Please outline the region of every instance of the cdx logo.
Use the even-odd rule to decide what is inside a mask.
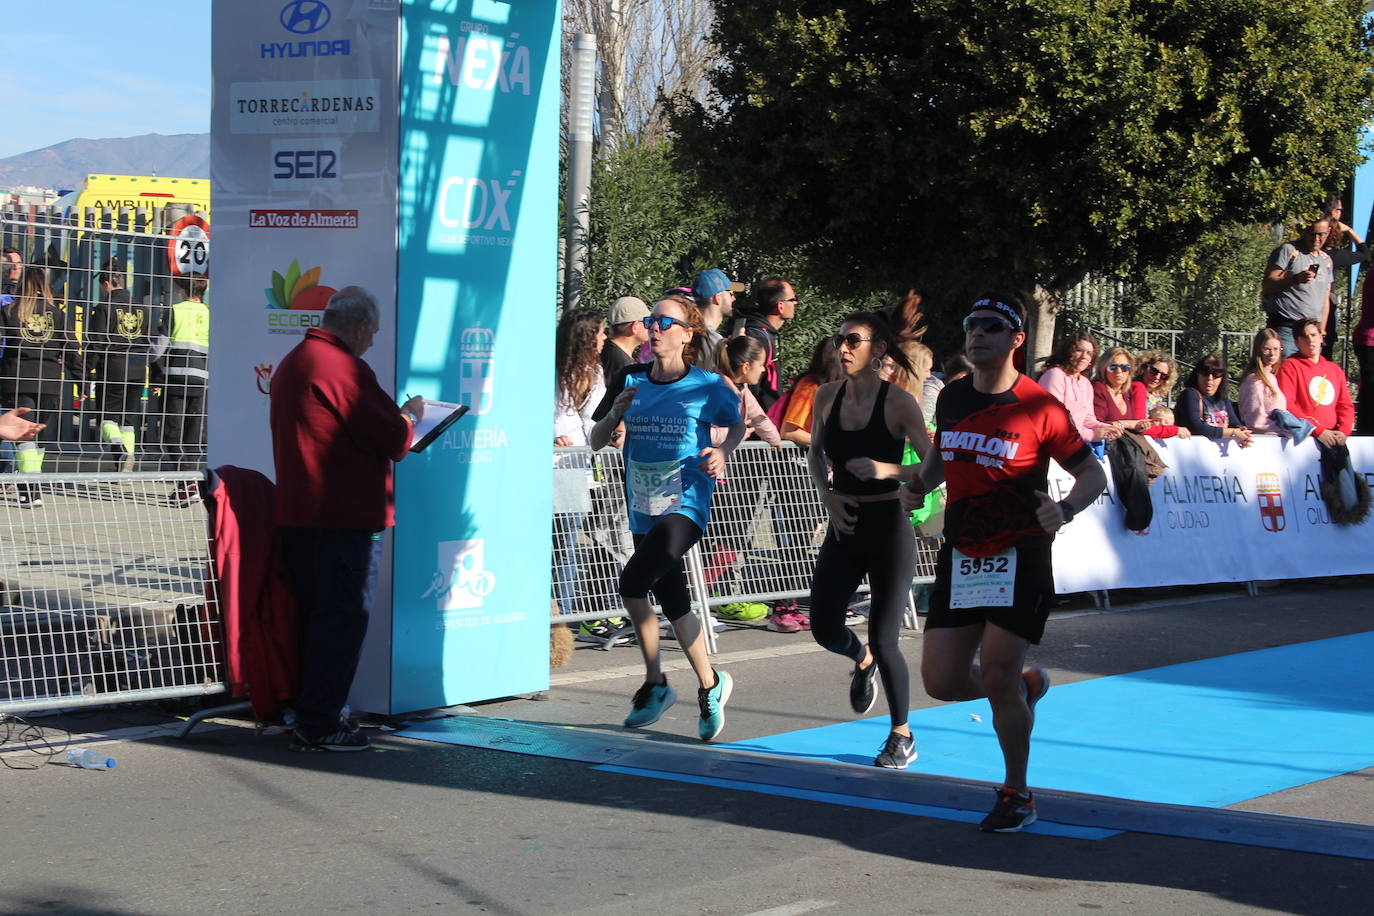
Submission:
[[[332,17],[329,7],[320,0],[292,0],[282,8],[279,18],[281,25],[289,32],[299,35],[313,34],[325,28],[329,23]]]

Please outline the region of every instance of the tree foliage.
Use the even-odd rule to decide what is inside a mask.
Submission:
[[[1130,273],[1190,259],[1218,221],[1264,223],[1311,213],[1329,189],[1340,188],[1358,160],[1358,130],[1370,119],[1374,56],[1359,0],[853,0],[840,8],[822,0],[721,0],[713,37],[720,51],[709,105],[683,99],[674,112],[677,149],[733,211],[782,249],[807,245],[827,275],[858,291],[919,286],[938,304],[993,285],[1030,293],[1040,305],[1038,345],[1047,346],[1059,295],[1087,274]]]

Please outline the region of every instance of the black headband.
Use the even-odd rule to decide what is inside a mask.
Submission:
[[[1024,328],[1022,318],[1016,309],[1004,302],[996,299],[981,299],[974,303],[969,312],[980,310],[991,310],[999,312],[1007,318],[1014,331],[1020,331]]]

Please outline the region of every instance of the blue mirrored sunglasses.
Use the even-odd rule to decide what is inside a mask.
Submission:
[[[641,320],[646,329],[652,330],[656,327],[661,332],[666,332],[674,325],[679,325],[690,331],[691,329],[687,323],[667,315],[660,315],[656,316],[650,315]]]

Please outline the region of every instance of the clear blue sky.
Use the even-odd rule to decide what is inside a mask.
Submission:
[[[5,100],[0,129],[0,158],[33,150],[78,137],[100,138],[208,132],[210,117],[210,0],[132,0],[123,4],[106,0],[53,0],[23,3],[7,0],[0,7],[0,97]]]

